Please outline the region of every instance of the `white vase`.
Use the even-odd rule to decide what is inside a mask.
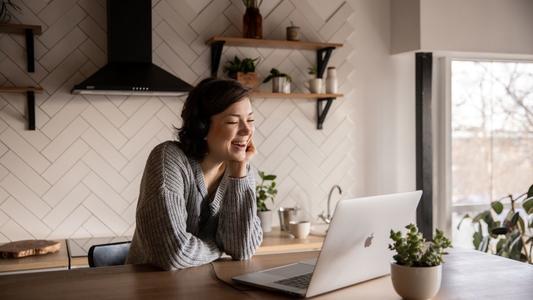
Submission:
[[[399,265],[394,262],[391,265],[391,277],[394,289],[399,295],[405,299],[419,300],[432,298],[437,294],[441,286],[442,270],[442,265],[431,267],[411,267]]]
[[[276,77],[272,78],[272,92],[275,93],[284,93],[288,82],[286,78],[287,77]]]
[[[326,88],[326,93],[337,93],[338,91],[338,84],[337,79],[336,68],[334,67],[328,67],[327,71]]]
[[[270,210],[266,210],[268,211],[258,211],[257,213],[259,218],[261,222],[261,227],[263,232],[271,232],[272,228],[272,211]]]

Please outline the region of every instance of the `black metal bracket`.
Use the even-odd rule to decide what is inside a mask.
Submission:
[[[27,107],[28,129],[30,130],[34,130],[36,129],[35,120],[35,92],[33,91],[28,91],[26,92],[27,96]]]
[[[211,77],[212,77],[216,78],[218,70],[220,63],[223,47],[225,43],[224,41],[216,41],[211,44]]]
[[[331,106],[332,102],[335,98],[318,98],[317,101],[317,107],[316,105],[317,111],[317,129],[323,129],[323,124]],[[326,103],[325,107],[323,107],[323,102],[327,102]]]
[[[35,71],[34,52],[34,33],[32,29],[25,29],[26,48],[27,56],[27,68],[28,72],[33,72]]]
[[[336,48],[332,47],[328,47],[326,48],[318,49],[317,52],[317,78],[323,78],[323,75],[329,60],[331,56],[332,51]]]

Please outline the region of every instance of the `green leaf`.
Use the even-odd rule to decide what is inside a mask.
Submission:
[[[492,235],[493,234],[498,235],[504,235],[508,233],[508,231],[507,227],[496,227],[491,230]]]
[[[527,198],[529,198],[533,197],[533,183],[529,188],[527,194]]]
[[[504,239],[500,239],[497,243],[496,248],[497,254],[500,255],[502,250],[503,250],[503,245],[505,244],[506,240]]]
[[[533,197],[526,199],[523,203],[523,207],[525,211],[529,214],[533,214]]]
[[[514,214],[510,221],[510,226],[515,226],[517,224],[518,220],[520,217],[518,212],[514,213]]]
[[[480,249],[480,245],[483,238],[483,237],[480,231],[476,231],[473,235],[473,244],[475,248],[479,250]]]
[[[499,215],[503,210],[503,204],[499,201],[495,201],[491,203],[491,206],[494,211]]]
[[[478,222],[483,219],[485,219],[485,217],[491,213],[489,212],[491,211],[488,210],[484,211],[480,213],[474,217],[472,222]]]
[[[526,232],[525,230],[525,226],[524,221],[521,217],[518,220],[518,224],[520,228],[520,230],[522,233]]]
[[[274,175],[266,175],[264,178],[264,180],[272,180],[276,179],[276,176]]]
[[[461,225],[465,219],[466,219],[470,218],[469,214],[465,214],[467,215],[464,215],[462,219],[460,221],[457,226],[457,230],[459,230]]]

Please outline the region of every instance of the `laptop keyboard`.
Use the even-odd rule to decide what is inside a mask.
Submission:
[[[305,289],[309,286],[309,284],[311,277],[312,273],[309,273],[305,274],[289,278],[273,282],[275,283],[287,286]]]

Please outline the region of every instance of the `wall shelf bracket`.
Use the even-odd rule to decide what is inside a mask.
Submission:
[[[318,49],[316,53],[317,55],[317,78],[323,78],[323,75],[326,67],[331,56],[332,52],[335,48],[333,47],[325,47],[327,48]]]
[[[33,91],[28,91],[26,92],[27,98],[27,108],[28,128],[30,130],[34,130],[36,129],[35,120],[35,92]]]
[[[317,111],[317,129],[323,129],[323,123],[325,120],[330,108],[332,103],[335,98],[321,98],[317,99],[317,107],[316,105]],[[324,102],[326,102],[325,107],[323,107]]]
[[[25,29],[26,48],[27,60],[27,71],[29,72],[33,72],[35,71],[34,50],[34,31],[31,29]]]
[[[216,41],[211,44],[211,77],[212,77],[216,78],[217,76],[218,69],[220,64],[221,56],[225,42],[223,41]]]

